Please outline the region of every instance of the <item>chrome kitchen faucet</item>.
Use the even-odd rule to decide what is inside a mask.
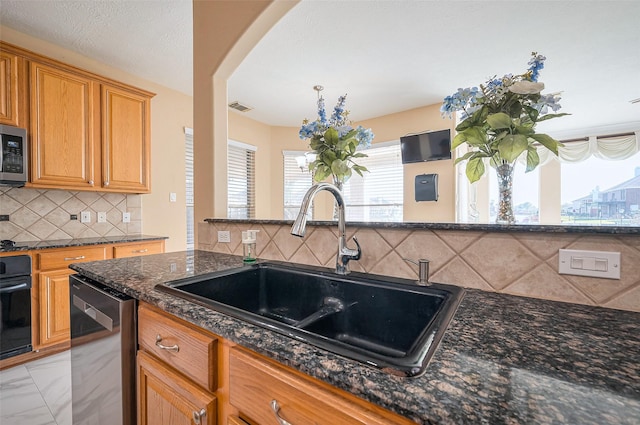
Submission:
[[[329,191],[335,198],[338,208],[338,229],[339,233],[338,242],[338,250],[336,260],[336,274],[345,275],[349,273],[348,262],[351,260],[359,260],[361,256],[361,248],[356,238],[352,237],[358,249],[351,249],[346,246],[345,215],[345,210],[344,199],[339,189],[334,185],[327,183],[319,183],[311,187],[304,196],[300,210],[291,230],[291,234],[300,237],[304,237],[306,229],[307,213],[316,194],[323,190]]]

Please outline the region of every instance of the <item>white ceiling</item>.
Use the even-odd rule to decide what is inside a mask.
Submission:
[[[640,103],[631,104],[630,100],[640,98],[640,1],[528,1],[342,0],[336,1],[302,0],[264,38],[239,67],[228,82],[229,101],[239,101],[254,108],[245,115],[271,125],[298,126],[304,118],[314,118],[316,93],[311,88],[316,84],[323,85],[327,108],[331,108],[339,95],[348,93],[347,107],[356,121],[436,103],[459,87],[478,85],[494,75],[525,72],[530,51],[537,51],[548,58],[540,79],[546,84],[546,92],[562,92],[562,111],[573,115],[543,123],[542,129],[558,136],[578,135],[582,129],[609,131],[640,129]],[[0,24],[72,50],[130,73],[188,94],[192,94],[192,4],[190,0],[28,1],[1,0],[0,5]]]

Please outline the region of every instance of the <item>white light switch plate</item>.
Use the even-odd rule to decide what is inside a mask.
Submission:
[[[130,217],[130,213],[128,212],[123,212],[122,219],[123,223],[129,223],[131,218]]]
[[[613,279],[620,279],[621,266],[620,265],[620,252],[591,251],[583,250],[579,250],[559,249],[559,274],[565,274]]]
[[[223,243],[229,243],[230,241],[230,232],[228,231],[218,231],[218,242]]]
[[[91,221],[91,216],[89,211],[84,211],[82,212],[81,213],[81,223],[90,223]]]
[[[106,212],[98,212],[97,215],[97,222],[100,223],[104,223],[107,221],[106,218]]]
[[[171,192],[170,195],[170,202],[176,202],[177,200],[177,194],[173,192]]]

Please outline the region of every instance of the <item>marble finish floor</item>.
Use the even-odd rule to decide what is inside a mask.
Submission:
[[[0,425],[72,425],[71,402],[71,378],[70,351],[64,352],[0,371]]]

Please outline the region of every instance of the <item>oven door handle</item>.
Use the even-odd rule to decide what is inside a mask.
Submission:
[[[0,288],[0,293],[7,293],[12,292],[23,289],[27,289],[29,288],[29,284],[25,282],[20,284],[7,287]]]

